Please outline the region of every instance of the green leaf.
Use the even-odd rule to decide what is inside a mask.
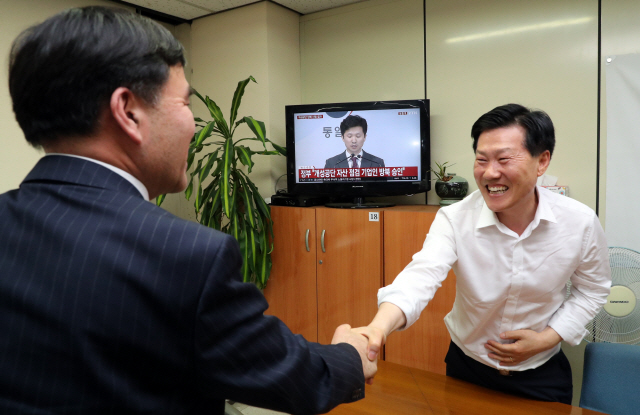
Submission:
[[[166,196],[166,194],[162,194],[157,197],[156,198],[156,204],[157,206],[161,206]]]
[[[241,236],[239,240],[240,248],[243,260],[242,271],[243,282],[244,281],[246,282],[250,280],[251,272],[250,261],[252,261],[251,256],[251,250],[248,242],[247,233],[247,227],[246,222],[243,221],[242,225],[242,229]]]
[[[196,211],[200,211],[201,188],[200,190],[201,185],[201,181],[199,179],[198,181],[198,190],[196,193]],[[199,159],[197,163],[197,165],[193,172],[191,172],[190,178],[191,178],[190,182],[193,182],[193,178],[194,176],[199,174],[202,165],[203,159]],[[189,199],[191,195],[191,193],[189,193],[187,199]],[[187,196],[187,193],[184,194]]]
[[[242,187],[241,191],[244,204],[244,215],[248,220],[252,228],[257,229],[256,224],[254,220],[254,215],[255,213],[252,201],[252,191],[244,177],[243,178],[244,174],[238,174],[238,181]]]
[[[213,122],[209,122],[203,129],[196,133],[196,137],[194,141],[194,147],[198,147],[198,146],[202,145],[203,141],[211,135],[215,125]]]
[[[184,192],[185,194],[185,198],[189,201],[193,191],[193,181],[189,181],[189,183],[187,187]]]
[[[239,108],[243,94],[247,84],[251,81],[258,83],[251,75],[249,78],[239,82],[235,91],[231,106],[229,124],[233,125],[237,117],[238,108]]]
[[[220,231],[221,227],[222,204],[221,191],[221,187],[218,187],[215,192],[212,199],[211,204],[211,209],[208,224],[207,226],[211,227]]]
[[[265,218],[270,218],[270,211],[269,207],[263,199],[254,183],[245,175],[245,183],[250,189],[256,206],[260,212],[260,215]]]
[[[242,146],[236,146],[236,152],[238,156],[238,158],[242,164],[248,167],[248,172],[251,173],[254,164],[251,158],[253,151],[251,151],[248,147]]]
[[[250,272],[255,272],[256,250],[256,236],[255,232],[253,228],[249,226],[246,227],[247,233],[247,241],[249,252],[249,262],[244,266],[248,265]]]
[[[230,234],[237,240],[239,240],[240,234],[240,229],[241,221],[239,217],[238,216],[238,212],[234,208],[234,210],[229,219]]]
[[[266,128],[264,122],[255,120],[253,117],[249,116],[243,118],[249,127],[260,141],[265,145],[266,133]]]
[[[272,146],[276,149],[277,152],[284,156],[288,155],[287,154],[287,151],[285,147],[280,146],[276,144],[272,141],[268,139],[266,141],[270,142]]]
[[[211,194],[215,187],[216,189],[216,181],[212,181],[202,192],[203,194],[202,199],[204,203],[200,211],[196,210],[196,216],[200,218],[200,223],[206,226],[209,226],[210,212],[212,207]],[[195,208],[195,202],[194,205]]]
[[[271,262],[270,258],[268,254],[267,245],[267,241],[265,235],[261,234],[258,241],[258,256],[255,262],[255,271],[254,271],[256,275],[255,282],[258,287],[263,288],[266,284],[271,268]]]
[[[231,171],[233,167],[233,162],[235,154],[233,140],[229,137],[225,143],[222,159],[221,186],[224,212],[229,218],[231,205],[230,198],[230,185]]]
[[[217,157],[219,150],[217,150],[212,153],[209,154],[209,158],[206,164],[202,170],[200,172],[199,177],[199,181],[201,182],[207,178],[214,163],[218,160]]]
[[[196,90],[192,88],[192,92],[206,105],[206,99]]]
[[[280,155],[280,153],[276,151],[270,151],[267,150],[263,151],[254,151],[253,154],[264,155]]]
[[[208,97],[206,97],[206,103],[211,115],[212,116],[221,135],[227,140],[231,135],[228,126],[220,109],[216,103]]]

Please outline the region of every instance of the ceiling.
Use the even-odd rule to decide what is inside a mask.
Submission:
[[[151,11],[152,16],[156,11],[158,16],[164,16],[170,20],[173,18],[177,22],[191,21],[191,20],[212,14],[258,2],[259,0],[125,0],[127,1],[114,0],[120,3],[130,4]],[[359,2],[367,0],[268,0],[297,12],[303,15]]]

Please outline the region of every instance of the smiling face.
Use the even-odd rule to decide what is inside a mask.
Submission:
[[[344,133],[342,139],[348,152],[352,154],[358,155],[360,152],[366,139],[366,135],[363,131],[362,126],[357,126],[348,129]]]
[[[477,145],[474,167],[474,177],[488,207],[497,214],[499,220],[504,223],[510,218],[525,218],[530,222],[535,214],[537,203],[535,188],[537,178],[546,172],[550,159],[550,151],[545,151],[537,156],[532,156],[524,146],[526,131],[518,125],[513,125],[483,132],[479,137]]]

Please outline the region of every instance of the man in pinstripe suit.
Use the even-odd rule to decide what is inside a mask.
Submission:
[[[239,282],[240,258],[237,243],[231,237],[174,216],[147,201],[163,193],[180,191],[186,187],[186,154],[195,127],[189,105],[190,89],[184,77],[182,47],[164,28],[142,17],[120,10],[91,7],[69,10],[23,32],[14,43],[10,58],[9,82],[15,115],[29,143],[47,152],[17,189],[0,196],[0,413],[75,414],[131,413],[176,414],[222,413],[225,398],[292,413],[322,413],[341,403],[363,398],[364,382],[375,374],[375,366],[365,358],[367,339],[352,333],[347,325],[337,328],[332,346],[312,343],[292,334],[280,320],[262,314],[268,305],[255,286]]]

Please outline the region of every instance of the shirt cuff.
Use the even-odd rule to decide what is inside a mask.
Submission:
[[[576,322],[562,322],[562,316],[555,315],[549,320],[548,326],[555,330],[565,342],[572,346],[578,345],[584,338],[588,334],[588,330]],[[565,320],[566,316],[564,316]]]
[[[393,304],[400,308],[404,314],[406,319],[406,324],[396,331],[403,331],[412,325],[418,319],[420,312],[415,313],[415,308],[402,292],[401,290],[394,289],[393,285],[389,285],[378,290],[378,308],[382,303],[387,302]]]

